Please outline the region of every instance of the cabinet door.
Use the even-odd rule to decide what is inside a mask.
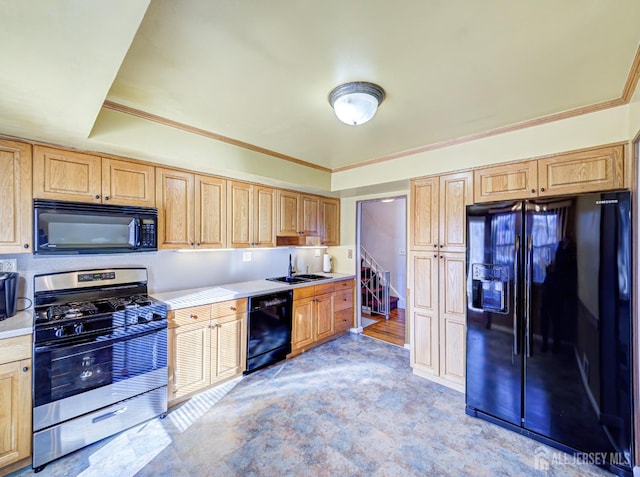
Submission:
[[[226,202],[227,196],[227,181],[218,177],[199,175],[194,176],[195,184],[194,190],[195,192],[194,200],[195,214],[195,246],[203,248],[225,248],[227,243],[227,206]]]
[[[156,168],[156,193],[158,209],[158,247],[165,249],[189,248],[194,246],[194,178],[193,174],[170,169]]]
[[[253,227],[253,245],[263,247],[274,247],[276,244],[276,189],[262,186],[254,186],[253,195],[254,208]]]
[[[409,271],[409,282],[412,288],[410,295],[411,301],[410,327],[411,331],[411,362],[412,366],[435,375],[439,375],[439,321],[438,317],[439,257],[437,253],[415,253],[411,255]]]
[[[241,374],[246,369],[246,326],[246,313],[214,320],[212,322],[212,341],[212,372],[211,383]]]
[[[464,385],[465,379],[465,350],[466,318],[465,267],[465,253],[442,253],[439,265],[440,289],[439,297],[440,317],[440,376],[457,384]]]
[[[0,193],[0,250],[0,254],[8,253],[31,253],[32,221],[32,206],[31,202],[32,194],[32,172],[31,145],[10,141],[0,140]]]
[[[319,340],[331,336],[334,332],[334,293],[328,293],[317,296],[315,300],[315,340]]]
[[[95,156],[69,151],[60,150],[41,146],[34,146],[33,173],[33,197],[38,198],[97,203],[101,203],[102,188],[101,183],[101,158]]]
[[[102,189],[103,203],[108,204],[151,207],[155,207],[155,168],[149,165],[112,159],[102,158]]]
[[[304,236],[320,236],[320,230],[319,226],[320,222],[320,202],[319,197],[313,196],[301,195],[301,199],[299,205],[300,209],[299,224],[302,227],[300,231]]]
[[[0,468],[30,456],[31,452],[31,359],[21,360],[0,365]]]
[[[439,181],[437,177],[428,178],[411,181],[410,209],[411,213],[410,234],[410,244],[411,250],[433,250],[438,248],[438,206],[439,196],[438,191],[439,185]]]
[[[473,202],[473,195],[472,186],[473,176],[471,171],[441,176],[439,186],[439,205],[440,209],[439,214],[440,219],[439,224],[439,248],[445,250],[463,252],[466,250],[466,206]]]
[[[229,247],[247,248],[251,246],[253,242],[252,220],[253,202],[252,196],[253,187],[251,184],[237,181],[227,181],[227,199],[228,237],[227,242]]]
[[[175,360],[170,379],[174,386],[170,390],[172,398],[177,398],[202,389],[210,384],[211,368],[211,321],[181,326],[169,330],[170,342],[170,356],[175,357]]]
[[[622,145],[618,145],[577,152],[539,160],[538,165],[540,196],[572,194],[618,189],[624,188],[624,176],[623,171],[624,149]]]
[[[320,219],[321,239],[321,244],[329,246],[338,246],[340,242],[340,204],[338,199],[334,199],[322,198],[320,203],[321,211]]]
[[[298,349],[313,343],[314,339],[313,321],[314,315],[314,297],[308,297],[293,301],[292,314],[292,350]]]
[[[299,236],[298,211],[298,205],[300,200],[300,194],[291,191],[283,190],[278,190],[277,196],[278,206],[277,217],[277,236]]]
[[[474,201],[477,203],[503,200],[524,199],[537,197],[538,193],[538,174],[537,161],[525,161],[521,162],[474,170]]]

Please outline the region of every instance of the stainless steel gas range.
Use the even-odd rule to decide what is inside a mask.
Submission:
[[[167,306],[147,296],[147,270],[143,268],[116,268],[35,275],[34,282],[35,316],[34,333],[33,397],[33,466],[37,473],[50,461],[149,419],[167,413]]]

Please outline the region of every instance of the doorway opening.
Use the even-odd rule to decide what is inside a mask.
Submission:
[[[407,324],[405,319],[407,266],[406,257],[407,231],[407,196],[393,196],[389,197],[357,202],[356,246],[357,274],[359,278],[358,317],[358,324],[363,334],[392,344],[404,347],[407,341]]]

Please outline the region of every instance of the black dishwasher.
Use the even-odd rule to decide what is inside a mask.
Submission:
[[[286,291],[271,294],[249,297],[248,335],[247,362],[246,370],[244,374],[248,374],[268,365],[284,359],[291,351],[292,296],[292,291]]]

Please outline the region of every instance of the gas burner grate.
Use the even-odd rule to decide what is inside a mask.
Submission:
[[[49,320],[53,320],[68,319],[91,315],[98,313],[98,309],[95,304],[88,302],[83,302],[81,303],[71,303],[63,305],[59,305],[51,306],[47,311],[47,316]]]
[[[152,304],[152,302],[147,296],[143,295],[132,295],[134,296],[120,297],[114,298],[107,300],[107,302],[111,308],[115,311],[130,309],[134,309],[139,307],[148,306]]]

